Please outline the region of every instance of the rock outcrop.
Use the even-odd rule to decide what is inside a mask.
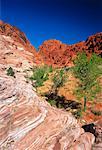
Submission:
[[[57,150],[80,150],[78,149],[85,150],[90,150],[94,141],[94,137],[93,134],[84,131],[80,126],[75,118],[71,114],[60,109],[55,108],[50,106],[46,101],[38,97],[31,84],[26,80],[25,75],[26,75],[25,71],[34,65],[36,65],[33,60],[34,60],[34,55],[31,51],[27,51],[24,44],[20,41],[12,36],[0,32],[0,150]],[[12,67],[15,73],[15,77],[7,76],[7,68]]]
[[[85,42],[86,47],[87,45],[87,51],[88,49],[89,53],[95,52],[97,54],[101,55],[102,58],[102,32],[101,32],[99,33],[98,33],[89,37]]]
[[[37,53],[35,48],[33,48],[35,47],[31,45],[29,41],[26,37],[24,33],[19,29],[16,27],[9,24],[5,23],[2,21],[0,21],[0,35],[3,35],[7,37],[5,38],[11,39],[15,42],[13,43],[17,43],[18,44],[14,44],[13,46],[15,45],[15,49],[18,45],[19,49],[19,51],[23,51],[23,50],[27,51],[26,53],[28,52],[29,53],[30,51],[33,56],[33,62],[37,63],[35,64],[40,64],[42,62],[41,58]]]
[[[90,56],[90,53],[91,55],[94,51],[97,54],[102,56],[102,33],[100,33],[102,32],[98,33],[89,37],[86,41],[81,42],[71,45],[64,44],[57,40],[48,40],[43,43],[39,48],[39,55],[41,55],[42,56],[45,63],[49,65],[57,66],[61,67],[68,66],[72,66],[73,64],[73,60],[76,56],[78,53],[79,52],[84,52],[82,51],[86,52],[86,54]]]
[[[39,55],[40,55],[42,56],[45,63],[49,65],[60,66],[67,66],[67,64],[71,63],[70,59],[70,55],[73,55],[74,57],[74,53],[73,52],[69,54],[68,52],[70,48],[71,47],[66,44],[61,44],[63,43],[57,40],[47,40],[49,41],[45,41],[39,48],[39,53],[38,51]]]

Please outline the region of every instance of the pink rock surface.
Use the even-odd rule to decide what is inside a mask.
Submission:
[[[15,41],[12,37],[2,34],[0,36],[0,150],[68,150],[72,149],[81,150],[90,150],[94,141],[94,136],[90,133],[85,133],[78,123],[76,119],[72,115],[67,112],[61,110],[50,106],[47,102],[39,97],[30,83],[27,82],[25,77],[25,70],[28,69],[34,65],[33,60],[34,56],[31,51],[26,51],[24,46],[21,42]],[[7,76],[7,67],[12,67],[15,73],[15,78],[11,76]]]

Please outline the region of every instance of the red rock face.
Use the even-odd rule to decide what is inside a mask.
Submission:
[[[97,54],[102,56],[102,33],[98,33],[94,35],[89,37],[86,41],[77,43],[77,44],[70,45],[64,44],[57,40],[49,40],[44,42],[39,48],[39,53],[43,58],[44,62],[49,65],[60,66],[58,67],[67,66],[73,65],[73,60],[76,56],[78,52],[80,52],[84,51],[89,55],[91,54],[89,53],[95,52]]]
[[[19,31],[21,30],[17,28],[8,24],[4,23],[1,21],[0,24],[0,34],[11,37],[14,41],[18,42],[27,47],[32,47],[30,43],[23,32],[21,31]],[[34,51],[35,51],[35,50],[33,47]]]
[[[39,55],[38,57],[38,55],[35,48],[31,45],[29,41],[26,37],[25,34],[16,27],[15,27],[3,22],[4,21],[0,21],[0,34],[5,36],[9,38],[12,38],[14,42],[14,46],[16,42],[17,44],[17,45],[22,47],[23,45],[23,48],[27,51],[32,53],[34,57],[33,61],[35,61],[33,62],[37,64],[41,63],[41,59]]]
[[[87,50],[91,53],[94,52],[100,55],[101,55],[102,58],[102,32],[100,33],[98,33],[94,35],[89,37],[85,42],[86,46],[87,46]]]
[[[62,66],[68,65],[67,64],[69,61],[69,56],[67,55],[66,54],[65,50],[69,51],[67,50],[69,50],[69,46],[65,44],[62,44],[60,41],[56,40],[47,40],[49,41],[45,41],[39,48],[40,49],[39,53],[43,58],[44,62],[49,65]]]

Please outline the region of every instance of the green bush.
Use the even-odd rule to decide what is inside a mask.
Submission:
[[[77,111],[72,113],[75,117],[76,118],[78,119],[82,117],[83,113],[82,115],[82,111],[83,110],[79,109]]]
[[[54,88],[56,92],[58,88],[62,86],[63,86],[64,82],[65,84],[65,78],[66,80],[65,76],[64,71],[63,69],[56,71],[52,79],[52,80],[54,84],[53,88]]]
[[[33,74],[30,78],[31,80],[35,80],[35,87],[38,87],[43,86],[44,81],[48,80],[49,73],[52,72],[53,68],[52,70],[52,66],[48,67],[47,65],[39,67],[33,69]]]
[[[9,76],[13,76],[14,78],[14,74],[15,74],[12,67],[9,67],[7,70],[7,75]]]
[[[47,68],[49,73],[53,72],[53,70],[52,65],[50,66],[46,66],[46,68]]]
[[[49,102],[51,106],[56,106],[56,100],[52,99],[49,99],[48,102]]]
[[[84,101],[86,105],[86,98],[87,100],[91,99],[94,99],[97,93],[101,91],[101,88],[97,79],[102,75],[102,68],[101,70],[100,66],[102,63],[102,58],[101,58],[95,54],[92,54],[91,58],[89,59],[86,55],[85,53],[80,53],[74,62],[75,66],[73,70],[74,70],[74,73],[77,79],[78,78],[80,81],[79,86],[77,88],[75,92],[79,98],[84,97]],[[84,107],[86,110],[85,106],[84,104]]]

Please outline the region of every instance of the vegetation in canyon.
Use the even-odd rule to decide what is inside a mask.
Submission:
[[[48,80],[49,73],[53,72],[52,71],[52,66],[49,67],[46,65],[42,66],[33,68],[33,74],[30,78],[31,80],[35,80],[35,82],[34,86],[36,87],[43,86],[44,81]]]
[[[99,83],[99,78],[101,77],[102,73],[101,65],[102,63],[102,59],[98,56],[95,54],[91,54],[93,55],[89,57],[83,52],[84,53],[79,53],[75,60],[74,61],[74,67],[69,67],[71,68],[66,67],[62,68],[52,68],[52,66],[50,66],[44,65],[39,67],[35,67],[33,70],[33,74],[30,78],[30,79],[35,81],[34,85],[37,89],[38,93],[41,86],[42,87],[42,89],[47,88],[47,84],[50,80],[52,84],[51,83],[50,90],[46,93],[47,92],[43,93],[42,91],[41,95],[45,96],[45,98],[51,105],[55,107],[64,109],[67,111],[69,111],[70,110],[76,118],[78,118],[82,116],[84,110],[85,112],[87,108],[87,101],[94,100],[97,94],[101,92],[101,87]],[[69,74],[73,74],[71,75],[75,76],[75,80],[77,80],[77,83],[72,92],[73,92],[73,95],[75,95],[77,100],[74,100],[66,98],[63,94],[61,95],[59,95],[59,90],[62,86],[64,89],[64,84],[68,83],[69,78]],[[94,113],[94,109],[93,111],[90,111],[96,115],[101,115],[101,113]],[[84,101],[83,107],[82,109],[82,104],[81,100],[83,97]]]
[[[84,98],[84,112],[86,109],[86,104],[87,100],[91,100],[95,99],[96,94],[100,92],[101,91],[101,87],[99,83],[98,79],[102,74],[102,68],[100,67],[102,63],[102,59],[98,56],[95,54],[91,54],[93,55],[89,58],[87,57],[85,53],[80,53],[74,62],[75,66],[74,69],[74,73],[75,77],[79,79],[79,83],[77,89],[76,87],[75,92],[80,100],[80,98]]]

